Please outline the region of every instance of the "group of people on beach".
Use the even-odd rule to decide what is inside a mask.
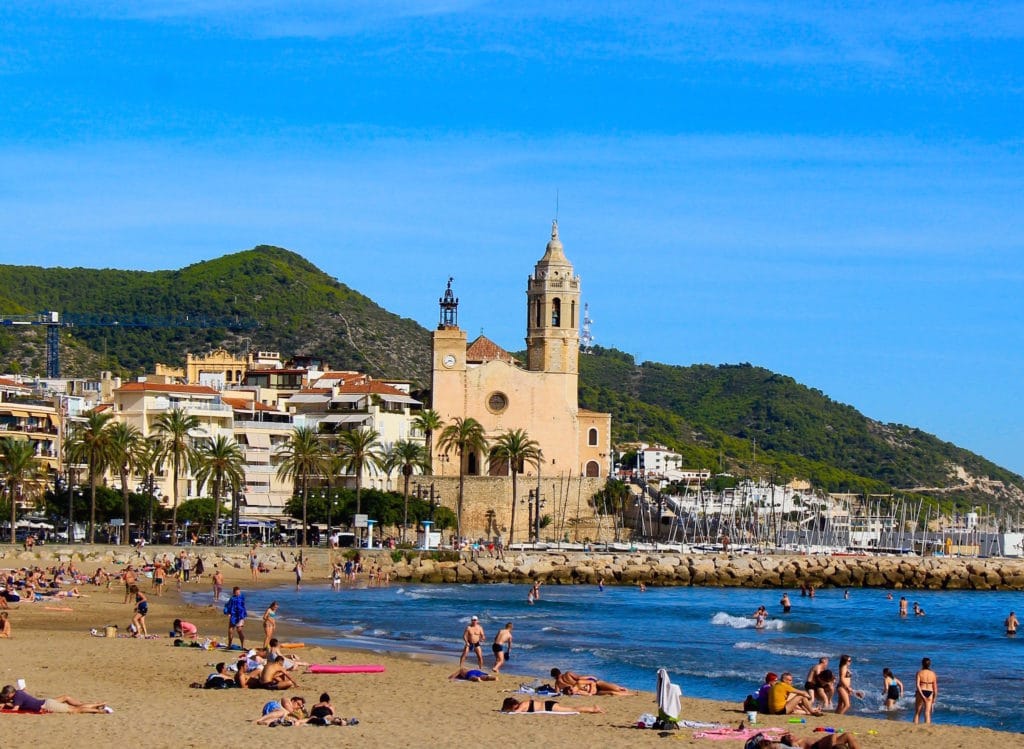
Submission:
[[[822,716],[825,710],[833,710],[833,697],[836,701],[834,712],[842,716],[850,709],[853,696],[863,700],[865,692],[852,688],[852,656],[843,653],[839,658],[838,677],[829,667],[829,657],[821,657],[809,670],[802,689],[793,686],[793,674],[785,671],[779,677],[773,672],[768,673],[758,691],[748,697],[744,704],[745,709],[772,715],[799,715]],[[914,722],[930,723],[935,700],[938,694],[937,677],[932,670],[930,658],[924,658],[915,679],[915,705]],[[885,710],[891,711],[896,709],[904,691],[903,682],[895,676],[892,670],[887,667],[882,669],[882,692]]]

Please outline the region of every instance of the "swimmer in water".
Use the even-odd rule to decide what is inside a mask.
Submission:
[[[895,709],[898,701],[902,696],[904,688],[903,683],[897,678],[896,678],[890,668],[883,668],[883,693],[885,700],[885,710],[891,711]]]
[[[784,613],[788,614],[791,610],[791,602],[787,592],[783,594],[780,600],[780,604],[782,607]]]
[[[1011,611],[1006,619],[1004,623],[1007,636],[1015,636],[1019,624],[1018,620],[1013,611]]]

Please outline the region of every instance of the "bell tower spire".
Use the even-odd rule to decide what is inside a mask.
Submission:
[[[527,318],[527,368],[532,371],[578,374],[579,339],[578,324],[580,293],[579,277],[575,275],[573,266],[565,255],[556,220],[552,221],[551,238],[541,259],[536,263],[533,275],[528,278],[527,295],[528,299]]]

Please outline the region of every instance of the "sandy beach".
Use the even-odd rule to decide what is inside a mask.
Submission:
[[[221,605],[186,605],[171,585],[162,598],[150,597],[149,631],[162,636],[151,640],[93,637],[89,630],[114,623],[125,633],[133,607],[123,602],[123,587],[116,581],[109,589],[80,585],[86,597],[53,604],[21,603],[10,610],[14,638],[0,641],[0,684],[25,679],[27,691],[42,698],[66,694],[88,702],[108,702],[116,711],[109,715],[1,715],[0,743],[9,747],[122,746],[160,747],[271,746],[299,740],[304,746],[424,747],[474,744],[524,746],[637,747],[675,745],[743,747],[742,739],[716,741],[694,737],[695,729],[666,732],[634,728],[638,715],[657,712],[653,691],[627,697],[563,698],[561,704],[598,704],[607,711],[602,715],[505,715],[498,712],[499,703],[522,683],[548,674],[503,674],[499,681],[483,683],[449,682],[446,676],[457,667],[461,626],[453,621],[450,663],[345,650],[308,647],[295,651],[308,662],[381,663],[387,670],[378,674],[299,675],[300,693],[312,704],[323,691],[331,694],[338,715],[358,717],[360,725],[347,727],[261,727],[252,723],[272,693],[261,690],[204,690],[188,688],[191,682],[203,681],[216,661],[232,659],[228,653],[175,647],[168,635],[172,620],[179,617],[197,623],[200,634],[226,639],[226,620]],[[941,724],[941,701],[933,725],[828,715],[813,719],[793,732],[800,737],[811,736],[815,726],[833,726],[856,734],[862,746],[901,749],[924,746],[975,749],[1022,745],[1019,735]],[[735,727],[745,718],[739,705],[683,697],[683,718]],[[282,641],[302,641],[303,632],[282,609],[278,633]],[[251,592],[248,570],[224,568],[227,591],[234,583]],[[251,610],[247,631],[252,645],[262,643],[261,611]],[[260,589],[290,583],[292,575],[282,569],[262,577]],[[784,717],[759,716],[758,727],[790,727]],[[326,569],[307,571],[307,585],[326,584]],[[211,590],[208,576],[189,590]],[[0,561],[0,568],[24,564],[10,558]],[[143,590],[148,592],[150,581],[143,579]]]

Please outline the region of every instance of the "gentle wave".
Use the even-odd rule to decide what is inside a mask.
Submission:
[[[753,618],[739,617],[733,616],[723,612],[717,612],[711,619],[711,623],[720,626],[728,626],[735,629],[755,629],[756,622]],[[785,628],[785,624],[782,620],[775,619],[766,621],[764,625],[761,629],[772,631],[780,631]]]

